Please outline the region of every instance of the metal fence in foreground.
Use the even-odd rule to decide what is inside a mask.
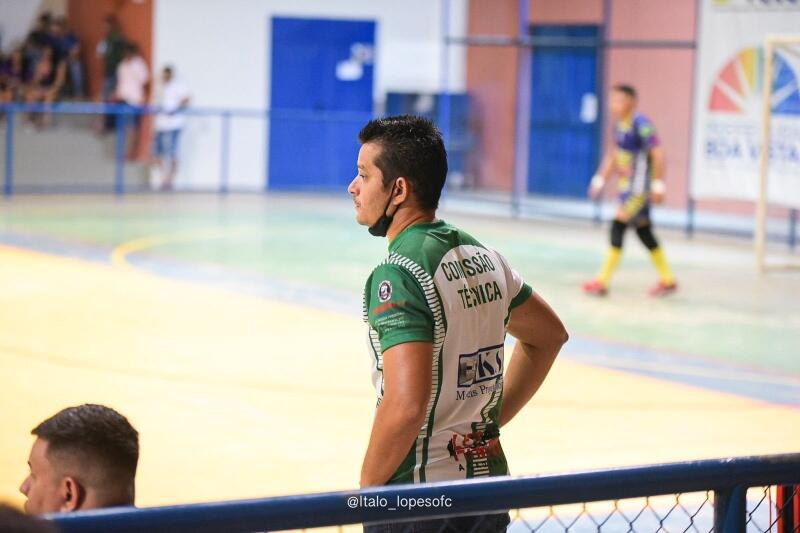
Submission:
[[[392,486],[366,490],[278,497],[250,500],[137,509],[121,508],[51,516],[64,532],[114,531],[119,532],[147,531],[156,532],[264,531],[441,519],[437,527],[442,531],[461,531],[456,517],[479,516],[471,525],[472,531],[497,530],[489,526],[488,514],[510,511],[509,531],[611,531],[711,531],[733,533],[747,531],[800,532],[800,458],[799,454],[733,458],[529,477],[484,479],[419,485]]]

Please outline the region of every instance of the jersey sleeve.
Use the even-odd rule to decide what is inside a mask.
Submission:
[[[365,300],[368,324],[377,332],[382,352],[397,345],[409,342],[433,342],[434,320],[423,289],[408,270],[398,265],[385,264],[377,267],[370,276],[365,287]]]
[[[495,251],[501,262],[506,279],[506,285],[508,289],[510,301],[508,309],[509,314],[513,309],[526,301],[533,293],[531,286],[525,283],[521,275],[514,269],[510,265],[502,254]]]
[[[637,125],[637,134],[640,139],[642,149],[649,150],[659,145],[659,140],[655,128],[649,119],[643,118]]]

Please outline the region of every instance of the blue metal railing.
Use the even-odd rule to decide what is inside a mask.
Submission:
[[[397,521],[483,514],[517,509],[705,491],[714,491],[714,530],[729,533],[744,531],[746,516],[745,494],[748,487],[800,484],[800,453],[794,454],[709,460],[576,473],[513,478],[497,478],[418,485],[391,486],[359,491],[350,491],[214,503],[147,508],[119,508],[51,516],[63,532],[83,532],[106,531],[124,532],[143,531],[156,532],[257,531],[295,529],[375,522]],[[398,507],[390,512],[386,507],[365,505],[360,502],[381,501],[424,498],[437,499],[450,505],[419,507]]]
[[[46,113],[72,115],[113,115],[123,120],[116,120],[115,129],[115,143],[114,192],[118,195],[125,194],[125,151],[128,133],[126,125],[135,115],[153,115],[164,111],[157,106],[133,107],[125,104],[78,102],[62,102],[51,104],[39,104],[16,103],[0,104],[0,113],[6,117],[5,152],[5,160],[3,180],[3,193],[7,198],[15,193],[14,158],[14,129],[15,117],[23,113]],[[230,142],[230,121],[232,117],[269,119],[269,110],[238,108],[190,107],[179,112],[187,116],[221,117],[222,123],[220,145],[221,150],[220,159],[221,163],[219,193],[226,193],[228,189],[228,173]],[[310,117],[299,113],[295,120],[319,120],[319,117]]]
[[[66,102],[53,104],[32,104],[18,103],[0,104],[0,115],[5,116],[5,156],[2,180],[3,195],[10,198],[17,190],[14,165],[15,129],[15,117],[25,113],[47,113],[73,115],[115,115],[123,120],[116,120],[114,158],[114,171],[112,187],[108,189],[119,195],[126,194],[125,153],[128,132],[125,124],[135,115],[153,115],[163,111],[155,106],[135,108],[125,104]],[[219,145],[220,155],[219,181],[215,191],[226,195],[230,190],[230,178],[231,122],[232,118],[271,119],[290,119],[296,122],[326,122],[364,120],[364,113],[342,111],[308,110],[279,110],[213,107],[191,107],[181,111],[185,116],[204,117],[219,117],[221,121]],[[785,240],[791,252],[796,248],[798,228],[796,209],[790,209],[788,219],[788,228],[785,236],[767,235],[770,240]],[[684,230],[688,238],[697,231],[695,201],[688,198]],[[717,226],[704,228],[705,232],[746,237],[751,237],[752,233],[748,231],[730,230]],[[593,203],[593,212],[590,218],[596,225],[602,222],[602,200]],[[516,191],[511,197],[511,204],[515,211],[519,211],[521,199]],[[51,189],[58,193],[63,187]],[[562,217],[570,217],[562,212]]]

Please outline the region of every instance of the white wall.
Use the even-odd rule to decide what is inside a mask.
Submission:
[[[436,0],[229,0],[156,0],[154,14],[154,72],[167,63],[175,65],[178,75],[192,88],[195,106],[265,109],[269,102],[271,45],[270,20],[273,16],[375,20],[376,27],[375,99],[377,111],[383,107],[386,91],[440,91],[446,78],[450,91],[463,91],[465,86],[465,47],[452,47],[447,76],[443,73],[442,4]],[[208,186],[217,182],[219,167],[219,120],[192,118],[188,123],[182,142],[182,167],[177,180],[184,187]],[[259,189],[263,187],[266,162],[266,127],[261,120],[235,119],[232,124],[230,183],[233,187]],[[465,34],[467,10],[466,0],[450,0],[450,33],[457,36]]]
[[[33,26],[39,14],[48,11],[57,17],[66,15],[66,0],[0,0],[0,35],[2,50],[8,52],[23,41]]]

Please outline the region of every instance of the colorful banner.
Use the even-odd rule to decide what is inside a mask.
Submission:
[[[762,98],[765,57],[763,47],[768,35],[792,35],[800,38],[800,0],[701,0],[700,28],[697,57],[691,192],[695,198],[757,199],[762,129]],[[777,48],[774,59],[768,199],[771,203],[800,208],[800,61],[800,43],[790,46]]]

